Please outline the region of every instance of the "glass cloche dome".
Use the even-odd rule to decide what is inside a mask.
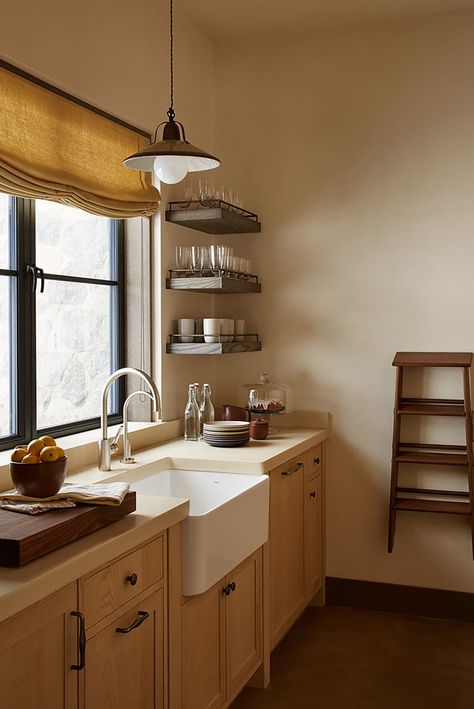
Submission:
[[[272,382],[268,372],[264,371],[260,376],[258,382],[244,385],[241,388],[241,401],[249,407],[250,413],[258,415],[279,414],[286,414],[292,412],[292,396],[291,389],[288,384]]]

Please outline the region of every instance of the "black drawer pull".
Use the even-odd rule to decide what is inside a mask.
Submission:
[[[80,626],[78,638],[78,645],[79,663],[71,665],[71,669],[78,671],[84,669],[85,665],[85,651],[86,645],[85,622],[84,615],[80,612],[76,611],[72,611],[70,615],[77,617],[79,621]]]
[[[117,633],[130,633],[133,629],[137,628],[149,617],[149,613],[145,611],[138,611],[138,617],[128,626],[124,628],[120,627],[117,627],[116,630]]]
[[[297,463],[297,464],[288,470],[281,473],[284,476],[289,476],[295,473],[303,467],[303,463]]]
[[[310,491],[310,496],[311,498],[315,498],[316,496],[316,491],[312,491],[311,493]]]
[[[138,577],[136,573],[133,573],[126,577],[126,580],[133,586],[135,586],[138,580]]]
[[[317,465],[321,464],[320,463],[320,458],[318,457],[314,459],[314,463]]]

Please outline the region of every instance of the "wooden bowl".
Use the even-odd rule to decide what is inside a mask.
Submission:
[[[63,484],[66,476],[67,468],[67,457],[63,457],[53,462],[42,462],[37,464],[17,462],[10,462],[10,472],[13,483],[18,492],[25,496],[36,498],[44,498],[53,496],[59,491]]]

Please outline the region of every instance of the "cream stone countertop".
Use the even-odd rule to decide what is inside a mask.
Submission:
[[[264,441],[251,440],[248,444],[239,448],[215,448],[202,441],[186,441],[182,438],[171,440],[133,452],[137,462],[132,465],[121,464],[119,460],[113,460],[111,470],[107,472],[99,471],[96,466],[87,465],[68,476],[68,480],[79,482],[95,482],[116,479],[136,478],[143,467],[155,471],[167,468],[205,470],[212,471],[254,474],[264,474],[286,461],[306,450],[328,439],[329,433],[327,429],[293,428],[283,428]]]
[[[189,510],[189,501],[163,497],[137,496],[137,510],[126,517],[21,567],[17,568],[0,567],[0,622],[27,608],[54,592],[104,564],[140,545],[187,517]]]
[[[85,574],[125,553],[187,517],[189,510],[189,501],[172,498],[137,496],[137,511],[127,517],[22,567],[14,569],[0,567],[0,621],[17,613]],[[133,480],[166,468],[203,470],[255,474],[264,474],[288,460],[328,439],[329,428],[282,427],[265,441],[252,441],[240,448],[214,448],[202,441],[192,442],[177,438],[166,440],[133,451],[136,461],[135,465],[124,465],[113,459],[111,472],[98,471],[97,462],[91,463],[90,455],[86,457],[87,463],[80,468],[80,457],[75,460],[76,464],[68,477],[71,481],[94,482],[118,479],[130,480],[133,490]]]

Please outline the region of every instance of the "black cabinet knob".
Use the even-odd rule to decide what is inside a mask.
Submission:
[[[312,491],[311,493],[310,491],[310,496],[311,498],[315,498],[316,496],[316,491]]]
[[[231,592],[235,591],[236,587],[236,583],[235,582],[232,582],[229,584]]]
[[[126,580],[133,586],[135,586],[138,580],[138,577],[136,573],[132,573],[131,575],[127,576]]]
[[[229,584],[222,589],[222,593],[224,593],[228,597],[231,591],[230,584]]]
[[[314,463],[318,465],[320,464],[320,458],[318,457],[314,459]]]

